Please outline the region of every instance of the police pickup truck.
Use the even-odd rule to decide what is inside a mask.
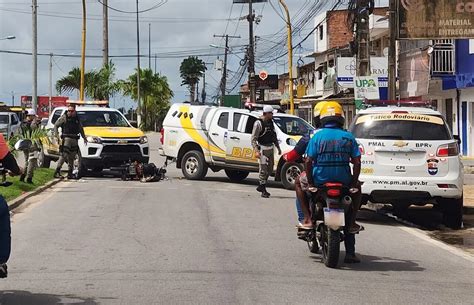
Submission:
[[[71,102],[77,105],[76,111],[84,129],[85,134],[87,138],[87,145],[81,139],[79,142],[79,152],[75,166],[79,172],[78,176],[81,176],[90,170],[98,173],[104,169],[120,166],[129,161],[139,161],[143,163],[147,163],[149,159],[149,148],[148,139],[141,130],[134,128],[126,118],[118,110],[106,107],[108,102]],[[58,107],[53,110],[45,127],[50,135],[50,141],[46,141],[40,154],[39,161],[41,167],[49,167],[51,161],[55,161],[59,159],[60,151],[59,143],[53,135],[54,123],[67,111],[67,107]]]
[[[232,181],[241,181],[247,178],[250,172],[258,172],[258,162],[251,144],[251,135],[254,123],[260,117],[262,113],[247,110],[221,107],[197,106],[186,104],[173,104],[164,121],[161,136],[162,147],[159,152],[170,160],[176,160],[177,167],[181,169],[184,176],[191,180],[199,180],[205,177],[209,169],[215,172],[223,170]],[[276,113],[274,117],[275,129],[283,154],[292,150],[301,136],[313,130],[312,126],[302,119],[291,115]],[[274,172],[275,180],[281,182],[285,188],[290,189],[294,188],[295,179],[302,169],[302,164],[286,163],[282,157],[275,152],[275,163]]]
[[[379,101],[368,108],[359,112],[355,118],[350,129],[358,141],[362,155],[362,166],[360,179],[363,183],[362,192],[366,200],[373,202],[391,204],[398,213],[402,212],[411,205],[421,205],[432,204],[443,212],[444,223],[451,228],[458,228],[462,227],[463,209],[463,167],[460,157],[458,141],[452,134],[441,113],[432,109],[424,102]]]

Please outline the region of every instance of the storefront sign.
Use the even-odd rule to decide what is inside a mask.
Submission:
[[[338,84],[344,88],[353,88],[354,84],[354,78],[356,75],[356,57],[342,57],[337,59],[337,78]],[[388,87],[388,57],[371,57],[371,75],[378,78],[378,87]]]
[[[399,39],[442,39],[465,38],[474,38],[474,0],[398,0]]]

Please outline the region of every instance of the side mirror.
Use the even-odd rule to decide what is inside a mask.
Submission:
[[[460,146],[461,144],[461,139],[459,135],[454,135],[453,138],[457,141]]]
[[[130,121],[130,124],[133,126],[131,127],[138,128],[138,124],[137,121]]]

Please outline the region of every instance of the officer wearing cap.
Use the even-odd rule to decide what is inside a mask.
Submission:
[[[272,174],[274,165],[274,149],[277,148],[279,154],[281,155],[281,151],[275,130],[273,119],[273,113],[274,109],[270,105],[265,105],[263,109],[263,115],[254,123],[252,134],[252,144],[255,154],[259,161],[259,185],[256,190],[261,193],[263,198],[269,198],[270,196],[266,188],[266,184],[269,177]]]

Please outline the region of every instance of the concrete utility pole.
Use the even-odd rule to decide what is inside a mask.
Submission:
[[[142,119],[141,110],[141,105],[140,86],[141,79],[140,70],[140,37],[139,16],[139,5],[138,0],[136,0],[136,20],[137,42],[137,123],[140,128]]]
[[[53,85],[52,76],[53,58],[53,53],[50,53],[49,70],[49,97],[48,102],[49,100],[48,107],[48,113],[51,114],[52,108],[52,89]]]
[[[284,9],[285,9],[287,21],[287,30],[288,32],[287,37],[288,49],[289,71],[289,87],[290,109],[290,114],[293,115],[295,114],[294,97],[294,89],[293,66],[293,57],[292,34],[292,30],[291,19],[290,15],[289,10],[284,0],[280,0],[280,2]]]
[[[255,70],[255,65],[254,32],[254,24],[255,16],[253,10],[253,5],[252,0],[249,0],[249,14],[247,18],[249,23],[249,38],[248,57],[249,65],[248,69],[249,75],[250,102],[256,103],[256,93]]]
[[[149,63],[149,70],[151,70],[151,23],[149,23],[148,26],[149,26],[148,31],[149,29],[148,33],[149,43],[148,47],[149,55],[148,53]]]
[[[103,0],[103,51],[103,64],[104,66],[108,64],[109,62],[109,48],[108,21],[108,0]]]
[[[227,73],[227,69],[228,55],[230,49],[229,46],[229,39],[236,38],[241,38],[240,36],[222,35],[214,35],[215,38],[225,38],[225,50],[224,61],[222,77],[220,87],[221,85],[221,99],[219,105],[222,106],[223,104],[223,100],[226,94]]]
[[[369,15],[370,17],[369,6],[370,0],[357,0],[356,27],[356,39],[358,43],[358,49],[356,69],[357,71],[357,76],[370,76],[370,36]]]
[[[32,94],[32,109],[36,111],[37,107],[37,101],[38,93],[37,82],[38,84],[37,77],[37,22],[37,0],[32,0],[32,40],[33,38],[32,45],[32,55],[33,67],[32,71],[33,75],[32,80],[33,84],[32,85],[33,89]]]
[[[11,91],[12,99],[12,106],[15,106],[15,95],[14,91]]]
[[[396,0],[390,0],[389,9],[389,13],[390,41],[388,58],[389,64],[389,77],[388,90],[389,95],[388,100],[396,100],[397,96],[396,89],[397,82],[396,78],[397,62],[396,55],[397,57],[396,50],[397,36],[398,28],[398,24],[396,16],[397,16],[397,5]]]

